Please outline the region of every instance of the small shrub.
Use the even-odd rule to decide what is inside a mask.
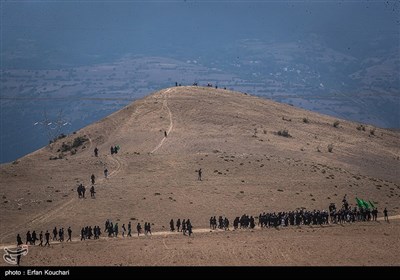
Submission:
[[[370,130],[370,135],[375,135],[375,129],[376,128]]]
[[[66,137],[67,136],[63,133],[61,133],[60,135],[49,141],[49,145],[50,144],[54,143],[58,140]]]
[[[309,122],[308,118],[303,118],[303,123],[309,123]]]
[[[337,119],[333,124],[333,127],[338,128],[340,123]]]
[[[62,153],[63,152],[71,151],[71,154],[75,154],[76,152],[76,148],[80,146],[85,142],[89,140],[87,138],[83,136],[84,137],[79,136],[74,139],[72,145],[71,143],[67,143],[63,142],[60,149]]]
[[[75,148],[80,146],[85,142],[89,140],[85,137],[78,136],[80,137],[76,137],[73,142],[72,147],[73,148]]]
[[[65,152],[71,150],[71,146],[68,144],[64,142],[63,142],[61,146],[61,152]]]
[[[362,131],[360,130],[365,131],[366,130],[365,126],[361,124],[358,126],[357,125],[357,130]]]
[[[333,149],[333,144],[329,144],[328,147],[328,152],[332,153]]]
[[[285,137],[291,137],[291,136],[288,131],[289,130],[281,130],[277,132],[277,135]]]

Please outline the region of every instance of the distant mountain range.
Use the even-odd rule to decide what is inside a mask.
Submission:
[[[173,54],[171,58],[165,57],[128,54],[113,61],[82,66],[53,69],[2,69],[1,74],[1,109],[2,113],[1,154],[1,162],[11,161],[48,143],[52,131],[42,125],[33,125],[47,118],[54,121],[62,114],[62,118],[69,123],[60,130],[65,133],[69,133],[93,122],[119,109],[130,102],[160,88],[176,84],[190,85],[196,82],[200,85],[212,84],[219,87],[240,91],[346,119],[388,128],[400,128],[400,98],[399,57],[396,51],[362,59],[331,49],[316,39],[285,43],[267,42],[255,39],[246,39],[224,49],[223,54],[183,58]],[[25,137],[20,137],[23,130]]]

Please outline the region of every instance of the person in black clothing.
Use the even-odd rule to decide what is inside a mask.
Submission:
[[[40,240],[39,246],[43,246],[43,232],[41,231],[39,235],[39,242]]]
[[[46,240],[45,247],[46,245],[50,246],[49,242],[50,234],[47,229],[45,235]]]
[[[57,238],[58,231],[56,227],[53,229],[53,241],[58,239]]]
[[[176,229],[174,227],[174,223],[173,219],[171,219],[170,224],[170,229],[172,232]]]
[[[28,241],[31,245],[32,243],[32,239],[30,231],[28,231],[26,235],[26,244],[28,244]]]
[[[388,211],[386,207],[385,208],[383,212],[384,214],[384,220],[388,222],[389,222],[388,215]]]
[[[98,150],[97,146],[94,150],[94,153],[95,157],[98,157]]]
[[[179,218],[176,223],[177,230],[179,233],[180,230],[181,222]]]
[[[63,228],[60,228],[59,231],[59,241],[62,242],[64,241],[64,232]]]
[[[67,242],[70,241],[71,243],[72,239],[71,241],[72,234],[72,231],[70,226],[67,231],[68,231],[68,237]]]
[[[92,173],[91,178],[92,185],[95,184],[95,175],[93,174]]]
[[[22,246],[17,246],[17,257],[16,255],[17,260],[17,264],[19,267],[20,263],[21,257]]]
[[[190,222],[190,220],[188,220],[187,223],[187,229],[189,234],[189,238],[192,234],[192,226]]]
[[[125,224],[123,224],[122,227],[122,237],[125,237],[125,230],[126,232]]]
[[[128,225],[128,232],[127,236],[131,237],[131,222],[129,222]]]
[[[141,226],[139,222],[137,225],[137,229],[138,237],[141,232],[142,227]]]
[[[165,138],[167,138],[167,132],[165,130],[164,133]]]
[[[86,236],[84,227],[82,227],[81,232],[81,241],[84,240],[85,240]]]
[[[38,240],[35,230],[34,232],[33,230],[32,235],[32,242],[34,246],[36,242],[36,240]]]
[[[110,151],[111,151],[111,155],[115,154],[114,153],[114,148],[115,147],[111,146]]]
[[[183,235],[186,235],[186,223],[185,219],[183,219],[182,224],[182,229]]]
[[[149,222],[147,224],[147,233],[151,233],[149,234],[152,235],[151,230],[151,226]]]
[[[198,180],[201,181],[202,181],[202,171],[201,167],[198,171]]]
[[[95,198],[95,192],[96,194],[95,189],[93,185],[90,190],[91,196],[93,198]]]
[[[82,191],[81,186],[80,184],[77,188],[78,196],[78,198],[81,198],[82,196]]]
[[[19,234],[17,234],[17,246],[24,244],[23,243],[21,238]]]

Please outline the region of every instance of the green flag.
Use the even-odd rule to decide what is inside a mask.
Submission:
[[[370,205],[365,201],[361,199],[361,200],[367,210],[368,209],[370,208]]]
[[[369,204],[370,204],[372,208],[375,208],[374,204],[370,201],[369,200]]]
[[[364,208],[364,205],[361,200],[356,197],[356,201],[358,205],[360,208]]]

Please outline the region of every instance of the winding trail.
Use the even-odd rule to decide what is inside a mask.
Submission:
[[[172,88],[168,88],[163,94],[164,95],[163,108],[166,108],[168,111],[170,123],[170,125],[167,132],[167,136],[170,134],[173,128],[173,125],[172,114],[168,106],[167,94],[171,89]],[[164,137],[161,141],[161,142],[149,153],[152,154],[158,150],[163,145],[167,138],[168,137]]]
[[[117,166],[118,167],[109,173],[107,178],[104,178],[104,177],[100,180],[107,180],[109,178],[114,176],[119,173],[122,169],[122,165],[121,160],[117,157],[115,157],[111,156],[111,158],[115,163],[116,161]]]

